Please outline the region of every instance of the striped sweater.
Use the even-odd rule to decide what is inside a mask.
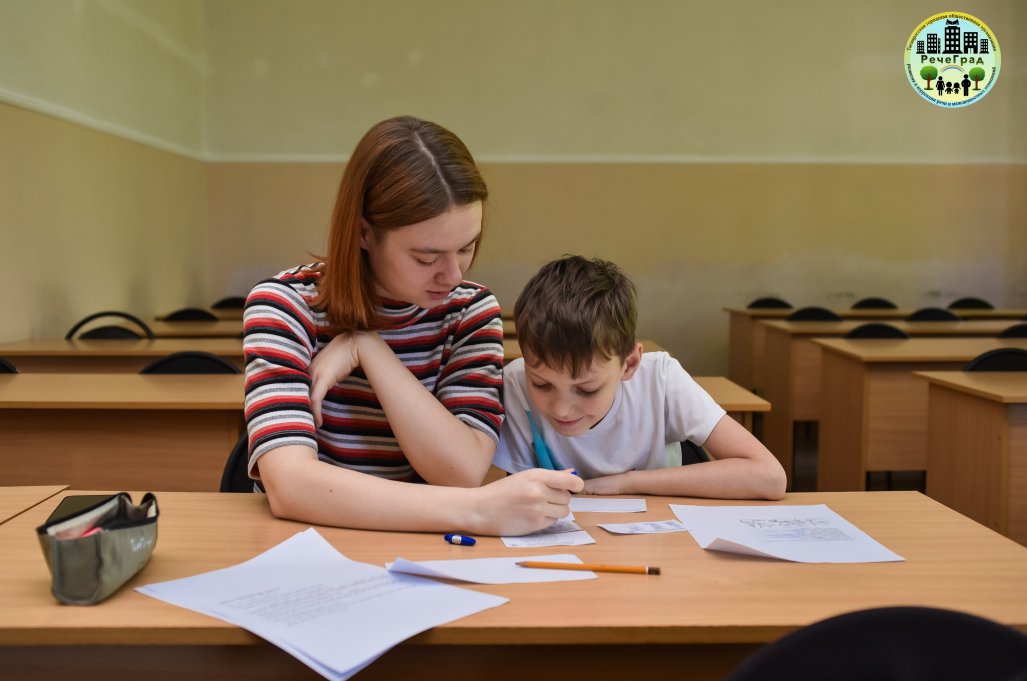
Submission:
[[[316,285],[320,275],[304,265],[258,283],[246,301],[244,316],[244,347],[246,362],[245,413],[249,436],[249,471],[259,481],[258,458],[267,451],[286,445],[305,445],[317,450],[320,461],[392,480],[417,481],[421,480],[404,455],[369,381],[360,367],[328,392],[322,403],[323,427],[315,428],[309,398],[311,381],[306,371],[313,357],[332,339],[324,312],[313,311],[318,295]],[[466,281],[456,286],[441,305],[428,310],[404,302],[384,301],[381,316],[386,326],[379,333],[409,370],[454,416],[498,441],[503,415],[502,402],[503,359],[502,330],[499,304],[487,288]]]

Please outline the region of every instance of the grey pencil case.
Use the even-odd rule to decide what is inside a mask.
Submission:
[[[156,497],[150,493],[146,494],[139,505],[134,505],[128,493],[122,493],[68,516],[36,528],[38,539],[52,577],[51,592],[61,602],[70,605],[90,605],[102,602],[146,565],[157,542],[157,521],[159,513]]]

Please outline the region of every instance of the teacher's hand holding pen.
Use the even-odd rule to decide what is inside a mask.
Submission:
[[[547,527],[570,513],[569,505],[572,492],[581,492],[584,482],[570,470],[558,471],[533,469],[512,475],[485,486],[471,490],[473,499],[466,512],[467,530],[473,534],[500,536],[521,536]]]

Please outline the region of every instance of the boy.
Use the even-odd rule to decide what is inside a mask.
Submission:
[[[785,493],[786,477],[781,466],[766,448],[713,401],[666,352],[644,353],[634,337],[637,316],[634,284],[612,263],[569,255],[544,266],[527,285],[515,304],[515,321],[523,358],[510,363],[504,369],[504,404],[506,415],[493,464],[511,473],[533,468],[576,469],[585,481],[584,494],[629,494],[777,500]],[[714,460],[682,467],[680,443],[686,439],[705,447]]]

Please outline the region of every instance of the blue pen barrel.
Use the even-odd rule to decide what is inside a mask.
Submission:
[[[470,537],[454,534],[446,534],[444,537],[445,541],[455,545],[460,545],[473,546],[476,544],[476,540]]]

